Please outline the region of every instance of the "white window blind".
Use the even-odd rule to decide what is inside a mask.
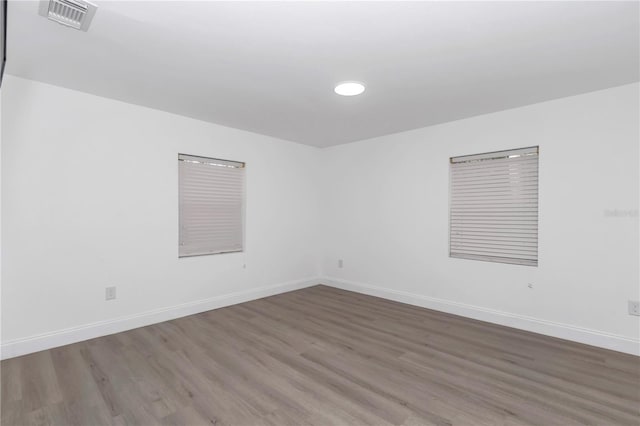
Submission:
[[[244,187],[245,163],[180,154],[178,158],[179,176],[179,256],[182,257],[243,251]]]
[[[450,158],[450,257],[537,266],[538,260],[538,147],[527,148]]]

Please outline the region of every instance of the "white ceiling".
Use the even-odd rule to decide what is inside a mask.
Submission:
[[[633,82],[639,80],[639,2],[264,2],[96,2],[99,7],[88,33],[69,29],[37,15],[37,2],[9,1],[7,73],[285,139],[322,147],[363,139]],[[334,84],[346,80],[360,80],[368,86],[364,95],[347,98],[333,94]]]

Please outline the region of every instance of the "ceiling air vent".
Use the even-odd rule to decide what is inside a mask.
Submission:
[[[39,14],[63,25],[84,31],[87,31],[90,23],[98,7],[89,2],[80,0],[41,0],[39,7]]]

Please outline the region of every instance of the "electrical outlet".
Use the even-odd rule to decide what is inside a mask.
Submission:
[[[344,260],[340,259],[338,261],[338,268],[343,268],[343,261]]]
[[[105,290],[105,300],[112,300],[116,299],[116,287],[114,286],[112,287],[106,287]]]
[[[640,316],[640,301],[633,301],[629,300],[628,303],[628,311],[630,315]]]

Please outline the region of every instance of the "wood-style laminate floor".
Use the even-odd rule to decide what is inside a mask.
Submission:
[[[358,424],[379,425],[520,424],[555,425],[586,424],[640,424],[640,358],[323,286],[317,286],[8,360],[2,362],[2,425],[156,425],[307,425]]]

